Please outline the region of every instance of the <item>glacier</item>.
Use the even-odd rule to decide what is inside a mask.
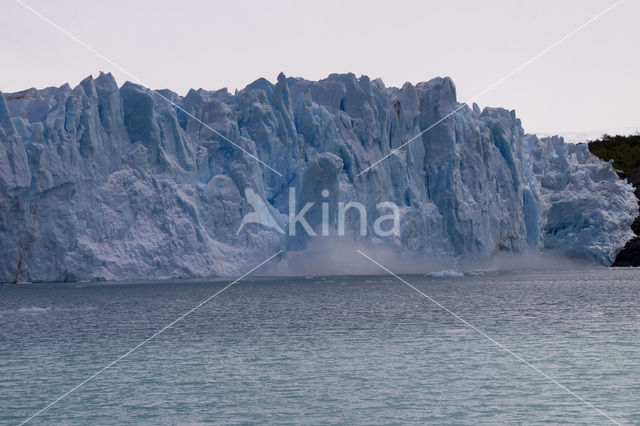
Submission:
[[[169,90],[154,91],[128,81],[120,88],[111,74],[100,73],[77,84],[0,95],[0,282],[150,279],[240,275],[282,248],[281,260],[301,252],[319,236],[282,232],[288,224],[290,188],[294,188],[296,204],[315,203],[306,218],[312,227],[319,230],[322,202],[333,208],[339,203],[357,201],[373,213],[380,202],[394,202],[402,213],[397,236],[359,235],[360,218],[353,209],[346,217],[349,233],[331,242],[383,246],[399,252],[458,265],[466,259],[487,260],[499,253],[550,252],[609,266],[633,234],[630,227],[638,208],[631,185],[619,179],[611,165],[592,156],[585,145],[566,144],[561,138],[526,135],[514,111],[459,103],[452,79],[440,77],[414,85],[407,83],[400,88],[386,87],[381,80],[352,74],[333,74],[319,82],[279,75],[275,85],[262,77],[233,95],[226,90],[191,90],[183,97]],[[241,222],[259,200],[265,202],[262,210],[271,214],[270,226]],[[411,143],[404,143],[435,123],[439,123]],[[368,215],[365,224],[370,230],[376,217]],[[370,166],[389,153],[389,157],[362,174]],[[329,224],[336,228],[335,214]]]

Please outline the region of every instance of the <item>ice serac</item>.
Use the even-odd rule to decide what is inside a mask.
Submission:
[[[501,251],[549,250],[609,265],[631,234],[630,226],[637,209],[631,186],[619,180],[609,164],[593,158],[585,147],[565,144],[561,139],[525,135],[515,112],[499,108],[468,107],[457,102],[454,83],[447,77],[397,88],[351,74],[334,74],[318,82],[279,75],[275,84],[261,78],[233,95],[226,91],[191,90],[184,98],[168,90],[155,91],[129,82],[119,88],[110,73],[84,79],[78,86],[27,90],[0,96],[0,278],[1,282],[190,277],[240,274],[282,248],[287,252],[305,250],[312,238],[323,238],[321,205],[328,205],[330,234],[335,237],[337,224],[336,205],[358,200],[366,210],[350,209],[345,214],[346,235],[332,240],[381,245],[418,257],[443,260],[487,259]],[[379,236],[372,232],[380,201],[398,204],[401,214],[399,235]],[[298,210],[308,203],[314,204],[304,218],[318,235],[310,238],[298,223],[296,236],[288,235],[290,187]],[[273,227],[247,221],[238,233],[243,217],[254,210],[253,205],[266,206]],[[361,236],[361,218],[368,232]],[[281,174],[258,163],[258,158]]]
[[[621,248],[619,242],[627,241],[634,237],[631,225],[637,213],[638,205],[632,197],[634,188],[625,181],[620,180],[610,164],[602,161],[590,153],[586,144],[566,144],[561,137],[550,137],[539,140],[534,136],[528,136],[530,149],[530,163],[535,176],[539,202],[541,238],[543,247],[553,250],[558,250],[575,257],[591,260],[608,265],[612,264]]]

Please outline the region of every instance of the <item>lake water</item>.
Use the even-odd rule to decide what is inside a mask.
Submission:
[[[201,423],[354,424],[422,423],[495,424],[558,422],[590,424],[612,424],[608,419],[392,276],[372,277],[276,278],[249,278],[233,286],[29,422],[35,424]],[[622,424],[640,424],[640,269],[598,269],[594,270],[505,273],[448,278],[405,276],[406,280]],[[16,425],[229,283],[211,280],[155,283],[40,284],[0,285],[0,423]]]

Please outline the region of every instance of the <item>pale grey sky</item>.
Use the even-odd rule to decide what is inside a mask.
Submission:
[[[461,102],[469,99],[612,4],[616,0],[454,1],[235,1],[82,1],[22,0],[154,88],[169,88],[183,95],[190,87],[239,89],[261,76],[274,81],[278,73],[317,80],[337,71],[382,78],[387,85],[400,86],[406,81],[415,83],[439,76],[452,76]],[[527,131],[562,132],[640,126],[640,32],[637,27],[640,16],[640,1],[628,0],[477,100],[478,104],[515,109]],[[131,79],[12,0],[2,0],[0,18],[0,90],[5,92],[70,83],[73,87],[88,75],[111,70],[120,84]]]

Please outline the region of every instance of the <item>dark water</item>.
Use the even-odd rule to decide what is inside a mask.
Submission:
[[[589,424],[610,423],[608,419],[392,277],[333,277],[323,278],[249,279],[238,283],[31,421],[35,424],[190,423],[364,424],[411,423],[498,424],[560,422]],[[408,281],[621,423],[640,424],[640,270],[597,270],[576,272],[537,272],[443,278],[406,277]],[[0,286],[0,423],[16,425],[228,283],[220,282],[168,282],[148,284],[56,284]]]

